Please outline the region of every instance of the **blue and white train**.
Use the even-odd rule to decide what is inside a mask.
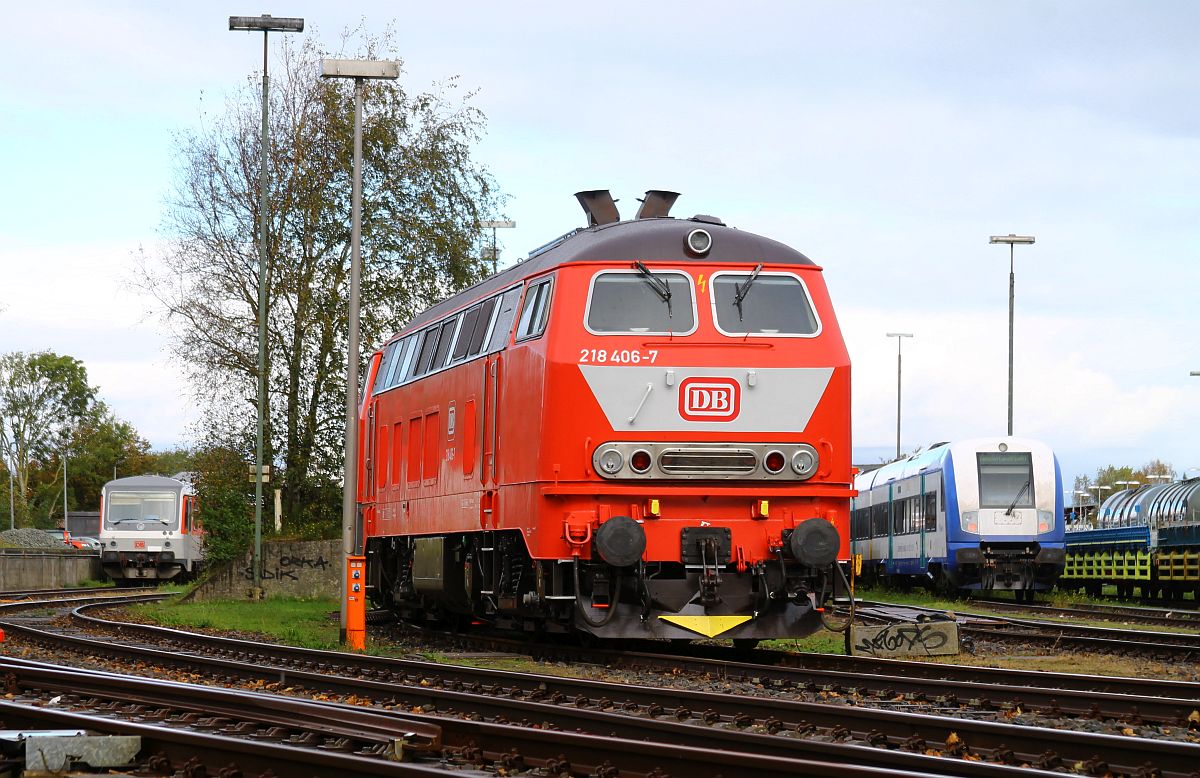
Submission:
[[[943,590],[1012,590],[1019,600],[1032,600],[1035,592],[1051,589],[1064,567],[1064,507],[1060,466],[1050,447],[1037,441],[1013,437],[998,437],[937,444],[931,449],[856,476],[851,518],[852,553],[862,555],[864,577],[886,582],[907,583],[918,581]]]

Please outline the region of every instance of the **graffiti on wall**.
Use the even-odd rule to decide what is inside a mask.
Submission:
[[[280,554],[273,559],[268,558],[262,559],[261,570],[261,579],[263,583],[272,582],[298,581],[305,570],[310,570],[322,573],[326,572],[331,563],[319,554],[314,558],[284,554]],[[254,576],[253,567],[248,565],[243,569],[243,577],[247,580],[253,580]]]
[[[908,623],[893,624],[882,627],[867,627],[856,625],[851,627],[850,648],[852,654],[880,657],[953,655],[958,653],[959,645],[957,623],[947,621],[942,622]]]

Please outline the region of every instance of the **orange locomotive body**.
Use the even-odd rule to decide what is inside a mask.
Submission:
[[[805,635],[815,630],[849,552],[848,507],[851,494],[850,363],[819,267],[783,244],[727,227],[714,217],[667,218],[674,193],[651,191],[636,219],[620,222],[608,192],[579,193],[591,225],[550,243],[524,261],[425,311],[378,351],[370,361],[362,410],[359,490],[371,600],[413,617],[477,621],[548,631],[581,630],[602,638],[730,638],[741,641]]]

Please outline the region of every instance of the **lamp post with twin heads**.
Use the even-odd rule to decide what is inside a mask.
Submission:
[[[258,383],[257,391],[256,460],[253,476],[255,483],[255,528],[253,558],[253,597],[262,597],[261,577],[262,509],[264,470],[264,427],[268,404],[266,381],[266,356],[267,294],[266,286],[267,238],[268,151],[269,147],[268,126],[268,38],[270,32],[303,32],[305,19],[293,17],[273,17],[267,13],[257,17],[229,16],[230,31],[261,31],[263,35],[263,57],[259,187],[258,274]]]
[[[493,267],[492,270],[493,274],[497,273],[498,265],[498,260],[497,237],[496,230],[499,228],[514,228],[517,226],[515,221],[509,220],[485,220],[480,222],[480,226],[484,228],[490,228],[492,231],[492,245],[490,250]]]
[[[323,59],[321,65],[322,78],[353,78],[355,83],[352,198],[351,269],[348,322],[348,352],[346,380],[346,435],[344,460],[343,511],[343,549],[346,568],[342,579],[341,618],[340,635],[342,640],[355,650],[365,649],[365,563],[363,557],[363,538],[356,503],[358,436],[357,409],[358,405],[359,339],[359,301],[361,277],[360,236],[361,231],[362,191],[362,95],[364,80],[396,80],[399,75],[399,63],[392,61]]]
[[[989,243],[994,244],[1008,244],[1010,249],[1009,300],[1008,357],[1008,401],[1007,432],[1008,436],[1013,436],[1013,356],[1015,281],[1013,249],[1015,244],[1032,244],[1036,241],[1034,236],[1019,236],[1011,233],[1005,236],[990,236]]]

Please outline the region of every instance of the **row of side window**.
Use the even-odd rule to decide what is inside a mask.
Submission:
[[[922,495],[906,498],[880,502],[872,506],[854,509],[851,513],[851,535],[853,540],[861,540],[873,537],[886,537],[889,533],[889,523],[892,535],[911,534],[921,532],[933,532],[937,530],[937,493],[932,491]]]
[[[392,343],[385,349],[372,391],[376,394],[461,362],[504,349],[511,333],[523,287],[517,286],[478,303],[465,310]],[[543,332],[548,316],[551,280],[547,279],[530,286],[523,305],[517,333],[518,341],[538,336]]]

